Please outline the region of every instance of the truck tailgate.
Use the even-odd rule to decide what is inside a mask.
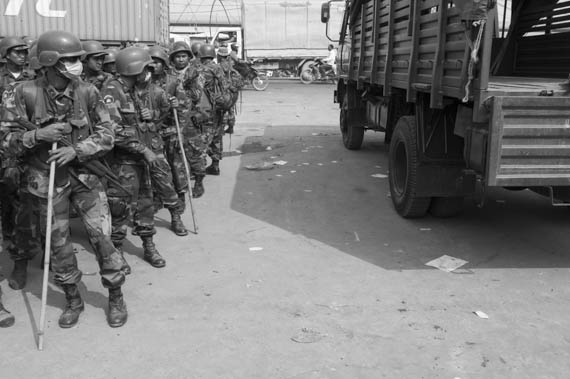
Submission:
[[[492,186],[570,186],[570,97],[518,96],[495,96],[492,101],[488,156],[487,183]]]

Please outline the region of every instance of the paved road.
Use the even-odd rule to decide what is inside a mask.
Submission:
[[[490,191],[482,209],[467,201],[464,215],[453,219],[426,218],[412,221],[399,218],[391,206],[387,179],[371,175],[387,173],[387,150],[381,134],[366,133],[362,151],[344,150],[338,129],[338,107],[332,103],[333,86],[324,84],[305,85],[290,81],[273,81],[266,92],[244,91],[235,135],[230,153],[222,162],[222,176],[206,178],[206,195],[195,202],[200,232],[182,239],[169,232],[167,213],[159,212],[157,241],[168,263],[164,270],[153,269],[141,260],[140,240],[132,236],[129,260],[134,268],[125,290],[131,317],[124,328],[108,329],[104,319],[106,300],[95,271],[96,267],[79,226],[74,227],[80,264],[86,274],[82,288],[88,304],[78,327],[63,331],[56,326],[64,299],[60,289],[51,286],[45,352],[35,352],[33,331],[39,317],[40,271],[34,268],[27,292],[12,292],[3,280],[6,302],[19,318],[15,327],[0,331],[4,343],[0,371],[12,377],[50,377],[287,378],[564,378],[570,368],[569,285],[568,209],[550,207],[548,200],[527,192]],[[445,254],[468,261],[460,270],[449,274],[424,264]],[[288,163],[268,170],[250,170],[276,160]],[[7,275],[11,266],[4,256],[2,274]],[[484,311],[490,319],[478,318],[473,311]]]

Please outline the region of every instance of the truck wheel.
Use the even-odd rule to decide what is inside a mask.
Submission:
[[[448,218],[457,216],[463,212],[464,204],[464,197],[434,197],[431,202],[428,212],[435,217],[444,218]]]
[[[430,205],[431,197],[420,197],[416,195],[419,164],[419,151],[416,138],[415,116],[403,116],[398,120],[391,139],[389,155],[389,179],[391,198],[396,211],[404,218],[414,218],[421,217],[425,215]]]
[[[363,141],[364,132],[364,128],[362,127],[351,125],[349,107],[348,94],[348,90],[344,95],[342,106],[340,112],[340,127],[342,135],[344,145],[347,149],[352,150],[356,150],[360,149]]]

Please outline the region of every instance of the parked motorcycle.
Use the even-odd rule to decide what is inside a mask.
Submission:
[[[310,84],[316,81],[321,81],[325,82],[332,81],[333,84],[336,83],[336,75],[331,67],[326,68],[323,73],[321,67],[326,64],[320,59],[318,58],[313,61],[302,62],[299,66],[300,71],[299,76],[302,83],[306,84]]]
[[[234,69],[239,72],[246,82],[247,83],[252,85],[255,90],[259,91],[263,91],[268,87],[269,83],[269,79],[272,73],[269,71],[265,72],[259,71],[253,67],[253,63],[249,62],[244,62],[240,61],[234,65]]]

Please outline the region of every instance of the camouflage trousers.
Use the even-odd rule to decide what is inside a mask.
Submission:
[[[18,190],[20,183],[20,179],[22,171],[21,167],[3,167],[0,171],[0,200],[2,224],[2,231],[4,232],[4,236],[7,240],[9,242],[14,229],[16,212],[19,207],[19,201]]]
[[[112,231],[111,238],[114,245],[118,247],[122,246],[127,234],[127,229],[132,217],[136,214],[137,220],[137,225],[133,228],[139,236],[151,236],[155,234],[154,223],[154,210],[151,177],[150,171],[147,164],[126,164],[117,162],[111,165],[112,170],[119,179],[121,185],[126,191],[120,188],[113,183],[109,182],[107,192],[112,218]]]
[[[169,165],[170,165],[172,176],[172,180],[176,193],[181,194],[187,192],[188,186],[188,182],[186,176],[185,169],[177,134],[167,136],[163,137],[165,155]]]
[[[214,118],[211,126],[208,131],[208,146],[207,153],[210,158],[215,161],[219,161],[222,159],[223,149],[223,145],[224,125],[225,127],[224,118],[224,113],[226,112],[217,111]]]
[[[212,121],[207,121],[202,124],[202,129],[193,126],[185,127],[183,133],[185,154],[190,168],[191,175],[198,177],[203,177],[207,174],[205,172],[207,161],[207,149],[209,141],[209,135],[207,132],[212,126]]]
[[[70,185],[64,188],[59,188],[54,192],[53,205],[53,217],[51,235],[52,256],[51,261],[54,279],[57,284],[75,284],[81,280],[82,273],[78,268],[77,261],[70,238],[69,215],[71,205],[75,208],[86,230],[91,245],[95,252],[100,269],[101,280],[104,287],[109,288],[117,288],[124,284],[125,277],[121,270],[122,266],[122,258],[111,242],[111,218],[106,194],[103,185],[97,176],[88,174],[78,174],[81,182],[74,177],[70,177]],[[47,216],[47,199],[33,195],[25,190],[20,190],[21,205],[16,214],[16,226],[14,232],[14,240],[15,248],[10,252],[12,260],[30,259],[39,252],[44,251],[41,242],[45,240]]]

